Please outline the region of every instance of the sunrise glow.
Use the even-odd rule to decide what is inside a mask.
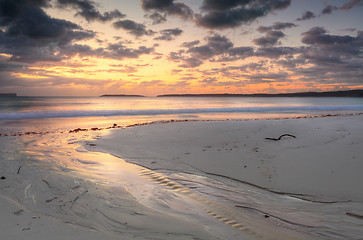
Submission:
[[[242,3],[224,3],[208,0],[186,1],[167,1],[159,2],[155,0],[127,1],[91,1],[85,0],[75,1],[45,0],[27,4],[16,1],[12,2],[19,7],[13,18],[1,16],[1,36],[0,47],[1,75],[0,86],[2,92],[16,92],[22,95],[67,95],[72,94],[94,96],[102,94],[140,94],[148,96],[173,93],[266,93],[357,89],[362,87],[362,15],[362,1],[293,1],[287,0],[265,1],[250,5]],[[18,25],[25,20],[28,26]],[[245,16],[234,14],[245,12]]]

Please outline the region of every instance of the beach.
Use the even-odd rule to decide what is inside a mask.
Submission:
[[[342,117],[328,117],[309,119],[258,120],[242,121],[191,122],[159,124],[142,127],[129,128],[117,131],[98,142],[96,149],[103,149],[107,152],[152,169],[172,168],[179,171],[201,172],[207,174],[224,176],[279,192],[294,193],[299,193],[309,196],[340,200],[363,200],[363,191],[352,186],[363,180],[360,170],[363,151],[362,146],[363,137],[361,133],[363,129],[362,116]],[[281,137],[280,141],[265,138],[277,138],[284,134],[291,134]]]
[[[363,240],[363,136],[363,0],[326,1],[300,0],[225,0],[141,0],[135,1],[97,0],[0,0],[0,240],[254,240]]]
[[[1,164],[0,197],[2,218],[1,231],[5,239],[44,239],[53,234],[65,234],[60,239],[172,239],[360,239],[363,233],[363,192],[358,184],[362,182],[363,152],[363,114],[345,114],[333,116],[247,120],[200,121],[194,120],[162,121],[125,127],[113,126],[102,129],[65,130],[39,134],[23,134],[0,138],[2,159]]]

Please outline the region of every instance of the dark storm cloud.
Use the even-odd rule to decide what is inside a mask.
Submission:
[[[182,34],[183,30],[182,30],[178,28],[173,28],[175,29],[167,29],[160,31],[161,36],[154,38],[156,40],[164,40],[169,41],[173,40],[176,36],[178,36]]]
[[[186,5],[182,3],[175,3],[174,0],[141,0],[141,4],[142,8],[146,11],[150,11],[154,14],[154,13],[158,13],[159,15],[147,15],[148,16],[153,16],[151,17],[159,16],[157,17],[162,16],[160,13],[167,15],[172,15],[177,16],[183,19],[189,19],[193,17],[193,11]],[[153,20],[156,18],[152,18]],[[157,21],[155,22],[153,23],[157,23]]]
[[[65,20],[52,18],[43,11],[41,7],[47,7],[49,2],[44,0],[32,0],[28,1],[22,0],[0,0],[0,26],[2,29],[0,32],[0,52],[12,55],[10,60],[15,61],[29,62],[46,61],[60,61],[64,56],[57,53],[61,50],[73,44],[75,41],[89,39],[95,37],[95,32],[83,30],[80,26]]]
[[[303,13],[302,17],[301,17],[295,20],[301,21],[305,20],[309,20],[315,18],[316,16],[313,12],[309,11],[307,11]]]
[[[115,19],[123,18],[127,15],[122,14],[119,10],[114,10],[109,12],[101,13],[96,9],[95,4],[93,1],[89,0],[57,0],[57,3],[59,7],[71,7],[77,10],[76,16],[80,16],[84,18],[88,21],[100,21],[104,22],[109,21]]]
[[[216,28],[222,29],[229,28],[233,28],[252,21],[260,17],[264,16],[273,11],[277,10],[281,10],[287,8],[290,4],[290,0],[268,0],[264,1],[260,0],[231,0],[227,1],[209,0],[204,0],[202,7],[202,13],[196,15],[196,21],[197,25],[204,27],[213,29]]]
[[[117,29],[121,29],[119,28],[126,30],[128,33],[133,35],[139,37],[146,35],[151,35],[155,34],[155,32],[151,30],[147,30],[145,25],[137,23],[131,20],[121,20],[113,23],[113,26]]]

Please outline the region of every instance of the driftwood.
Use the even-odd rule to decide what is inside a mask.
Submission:
[[[349,212],[346,212],[347,217],[348,216],[355,217],[355,218],[362,219],[363,221],[363,216],[361,215]]]
[[[286,136],[294,138],[295,138],[297,137],[291,134],[283,134],[277,138],[270,138],[268,137],[264,139],[269,140],[277,141],[281,140],[281,138]]]
[[[18,169],[17,174],[21,173],[20,172],[20,170],[22,166],[21,165]]]

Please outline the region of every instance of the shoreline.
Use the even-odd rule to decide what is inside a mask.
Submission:
[[[215,120],[211,119],[175,119],[165,120],[147,121],[139,123],[132,124],[128,124],[124,126],[115,123],[111,126],[105,127],[92,127],[82,128],[80,127],[71,129],[50,131],[24,131],[0,132],[0,137],[11,137],[31,135],[40,135],[52,133],[52,134],[57,133],[62,134],[84,132],[91,131],[95,132],[96,131],[110,130],[112,129],[127,128],[134,127],[151,125],[156,124],[164,124],[176,122],[213,122],[236,121],[248,121],[271,120],[276,120],[299,119],[312,119],[316,118],[337,117],[341,117],[358,116],[363,115],[363,112],[357,112],[353,113],[344,113],[330,114],[323,113],[325,114],[302,114],[298,116],[279,117],[259,118],[244,118],[230,119],[228,118],[220,120],[220,119]]]

